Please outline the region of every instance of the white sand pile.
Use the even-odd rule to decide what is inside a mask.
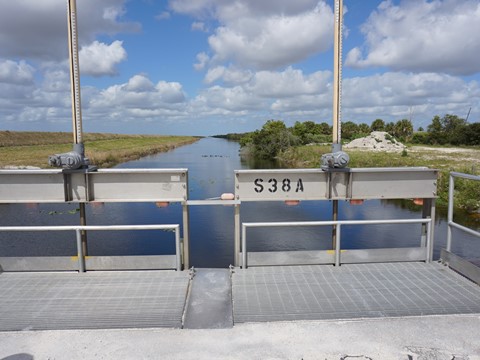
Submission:
[[[361,138],[356,139],[347,144],[343,146],[345,150],[346,149],[357,149],[374,151],[397,152],[401,152],[406,148],[403,144],[397,141],[391,136],[386,132],[378,131],[374,131],[368,136]]]

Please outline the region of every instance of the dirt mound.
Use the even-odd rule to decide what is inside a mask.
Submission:
[[[402,152],[406,148],[403,144],[399,142],[386,132],[374,131],[369,135],[365,137],[356,139],[347,144],[343,146],[345,150],[346,149],[356,149],[374,151],[397,152]]]

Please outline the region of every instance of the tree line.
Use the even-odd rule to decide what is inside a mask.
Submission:
[[[452,114],[447,114],[442,117],[436,115],[426,130],[420,128],[415,132],[411,120],[405,119],[387,123],[381,119],[376,119],[369,125],[365,123],[358,124],[351,121],[343,122],[341,126],[342,141],[346,142],[369,135],[373,131],[385,131],[398,140],[405,143],[437,145],[464,145],[471,146],[480,145],[480,123],[469,123],[464,119]],[[230,134],[223,137],[240,140],[241,147],[248,148],[255,157],[267,159],[273,158],[283,151],[290,147],[315,143],[330,143],[332,139],[332,126],[324,122],[318,123],[311,121],[297,122],[291,127],[287,127],[282,120],[268,120],[260,130],[244,134]]]

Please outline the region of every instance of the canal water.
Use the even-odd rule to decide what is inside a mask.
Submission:
[[[257,163],[240,158],[238,143],[216,138],[203,138],[198,142],[163,153],[122,164],[118,168],[188,168],[189,200],[199,200],[217,198],[224,192],[234,193],[234,170],[254,168],[276,167],[273,163]],[[191,206],[190,211],[190,264],[196,267],[227,267],[233,263],[234,235],[234,210],[232,206]],[[88,232],[88,250],[90,255],[138,255],[173,254],[175,250],[173,233],[166,231],[126,231],[104,232]],[[165,208],[153,203],[108,203],[108,204],[87,204],[87,224],[92,225],[154,224],[176,224],[182,222],[182,208],[180,204],[171,204]],[[249,250],[254,251],[274,251],[331,249],[331,227],[249,229]],[[407,247],[419,246],[421,229],[419,224],[393,225],[342,226],[342,249],[364,248]],[[59,233],[0,233],[0,256],[67,256],[76,254],[75,234],[71,232]],[[296,206],[287,206],[283,202],[241,203],[241,222],[270,221],[305,221],[330,220],[332,213],[332,201],[305,201]],[[0,204],[0,226],[24,225],[76,225],[80,222],[76,204]],[[339,201],[339,219],[387,219],[420,218],[421,208],[409,202],[370,200],[359,206],[355,206],[345,201]],[[480,239],[454,231],[454,253],[467,258],[480,258]],[[434,258],[439,258],[440,248],[445,246],[447,229],[445,215],[438,210],[435,226]]]

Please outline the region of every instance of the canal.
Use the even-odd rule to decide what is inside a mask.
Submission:
[[[221,194],[234,192],[234,170],[276,166],[270,163],[260,164],[240,158],[238,143],[216,138],[204,138],[196,143],[120,165],[119,168],[188,168],[189,200],[200,200],[218,198]],[[227,267],[233,263],[234,235],[234,210],[232,206],[191,206],[190,211],[190,264],[196,267]],[[182,208],[180,204],[130,203],[92,203],[87,205],[87,224],[92,225],[153,224],[164,224],[182,223]],[[175,251],[172,233],[161,231],[131,231],[127,232],[89,232],[88,237],[89,255],[138,255],[171,254]],[[305,228],[249,229],[249,250],[254,251],[321,250],[331,248],[331,227]],[[385,225],[343,226],[342,231],[342,245],[343,249],[419,246],[421,229],[419,224],[403,225]],[[74,233],[0,233],[0,256],[63,256],[76,254]],[[296,206],[287,206],[283,202],[241,203],[241,222],[268,221],[311,221],[331,219],[332,205],[330,201],[305,201]],[[79,221],[77,204],[0,204],[0,225],[6,226],[21,225],[77,225]],[[345,201],[339,201],[339,219],[363,219],[368,220],[414,218],[420,218],[421,208],[409,202],[371,200],[355,206]],[[454,232],[454,253],[466,258],[480,258],[480,242],[472,236]],[[434,259],[439,258],[440,248],[445,246],[447,229],[445,215],[438,210],[435,225]]]

